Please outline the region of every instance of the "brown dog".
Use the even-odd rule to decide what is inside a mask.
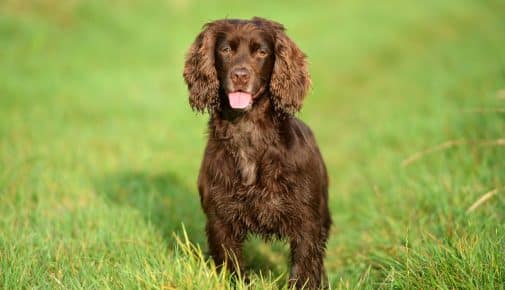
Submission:
[[[202,206],[208,219],[206,228],[210,253],[217,265],[222,265],[232,254],[238,261],[238,267],[242,267],[241,250],[243,242],[248,233],[258,234],[266,238],[272,237],[289,239],[291,248],[291,271],[290,284],[298,287],[318,288],[326,284],[323,261],[331,220],[328,207],[328,179],[324,163],[311,130],[301,121],[293,116],[301,107],[310,84],[305,55],[285,33],[282,24],[259,18],[250,20],[219,20],[206,24],[190,48],[187,56],[183,75],[189,90],[189,101],[192,108],[201,112],[208,111],[210,115],[208,141],[200,171],[198,185]],[[235,264],[228,262],[230,272],[237,271]]]

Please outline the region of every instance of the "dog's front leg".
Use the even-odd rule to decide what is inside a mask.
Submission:
[[[209,250],[212,257],[219,270],[224,264],[231,274],[238,274],[243,275],[242,246],[244,239],[242,235],[233,232],[233,230],[231,226],[223,222],[217,218],[209,218],[206,227]]]

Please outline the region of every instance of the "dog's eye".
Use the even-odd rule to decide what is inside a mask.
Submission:
[[[268,51],[265,49],[261,48],[257,50],[257,55],[260,57],[266,57],[268,55]]]
[[[225,46],[221,48],[221,52],[224,54],[228,54],[231,53],[231,47],[227,45],[228,46]]]

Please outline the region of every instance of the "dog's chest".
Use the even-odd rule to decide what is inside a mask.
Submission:
[[[274,170],[276,174],[283,169],[278,167],[273,169],[269,166],[265,166],[265,161],[261,159],[253,160],[243,160],[242,167],[238,167],[242,180],[235,183],[226,195],[226,202],[222,203],[222,211],[226,216],[230,218],[230,222],[242,225],[249,231],[267,236],[272,235],[277,235],[281,236],[287,223],[295,213],[290,211],[292,209],[290,195],[290,185],[283,180],[275,179]]]
[[[234,166],[239,175],[242,184],[248,186],[254,184],[257,180],[258,170],[260,165],[259,163],[262,156],[262,152],[268,147],[268,141],[265,135],[265,132],[261,132],[256,123],[252,122],[242,122],[240,123],[229,127],[229,136],[231,136],[230,144],[232,149],[229,154],[234,158],[233,162]]]
[[[286,221],[288,221],[290,216],[289,209],[285,200],[280,193],[274,192],[268,192],[263,189],[250,188],[252,189],[245,189],[234,192],[227,196],[223,202],[218,204],[219,211],[231,224],[235,224],[248,231],[265,235],[282,235],[282,229]]]
[[[282,235],[282,228],[294,213],[290,212],[289,200],[289,185],[283,180],[278,179],[279,176],[287,173],[287,168],[283,167],[283,162],[279,162],[283,157],[272,153],[274,147],[279,146],[274,131],[268,132],[259,129],[259,125],[252,122],[243,122],[234,127],[230,127],[227,135],[231,137],[226,147],[232,149],[226,154],[227,164],[231,164],[235,173],[235,178],[229,180],[230,187],[223,191],[227,192],[217,197],[217,203],[218,211],[223,218],[227,219],[230,223],[240,225],[250,231],[265,235]]]

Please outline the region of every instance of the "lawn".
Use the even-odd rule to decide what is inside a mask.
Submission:
[[[92,288],[241,289],[245,286],[216,271],[206,255],[205,222],[196,187],[196,179],[206,139],[205,131],[207,116],[190,111],[182,72],[185,52],[204,23],[217,18],[249,18],[256,15],[284,22],[289,34],[309,56],[313,87],[299,116],[314,130],[330,174],[330,206],[334,222],[325,262],[332,289],[378,288],[399,289],[505,289],[505,3],[499,0],[353,1],[193,1],[5,0],[0,2],[0,288]],[[251,289],[287,288],[288,248],[281,240],[271,245],[253,237],[246,243],[246,263],[252,276]]]

